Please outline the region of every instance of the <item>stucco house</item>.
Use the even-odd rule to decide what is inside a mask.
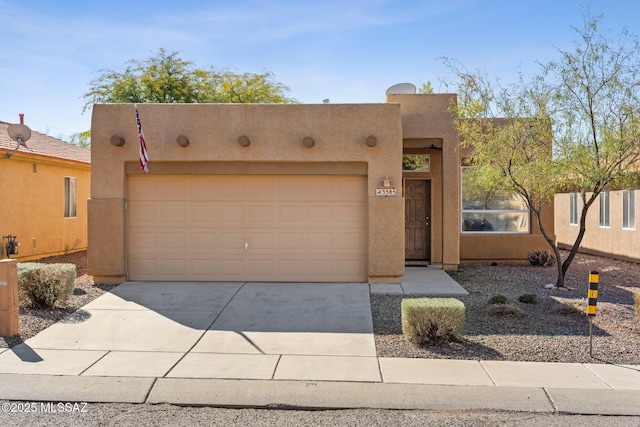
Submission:
[[[2,236],[10,235],[17,236],[18,254],[10,256],[20,261],[24,261],[87,249],[87,214],[86,201],[89,197],[91,170],[91,153],[89,149],[82,148],[53,137],[32,130],[30,139],[14,153],[17,143],[9,137],[7,130],[10,124],[6,122],[0,122],[0,232]],[[3,238],[0,252],[2,257],[6,257],[5,246],[8,240]]]
[[[637,187],[628,189],[602,192],[589,210],[586,220],[586,231],[579,251],[603,256],[636,262],[640,262],[640,233],[636,226],[638,222],[636,208],[640,192]],[[579,217],[582,207],[582,200],[578,193],[564,193],[555,195],[555,225],[558,246],[569,249],[575,240],[579,231]]]
[[[529,212],[519,204],[497,200],[479,207],[465,191],[474,182],[464,182],[463,154],[450,108],[457,96],[450,94],[389,94],[384,104],[144,104],[138,106],[150,161],[148,174],[139,166],[139,141],[133,104],[95,104],[92,119],[92,183],[89,203],[89,272],[97,283],[118,283],[124,280],[211,281],[399,282],[406,265],[440,265],[445,269],[455,269],[462,261],[524,260],[528,251],[546,246]],[[553,231],[553,206],[548,207],[548,230]]]

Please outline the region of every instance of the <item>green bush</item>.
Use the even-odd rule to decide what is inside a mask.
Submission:
[[[17,267],[20,304],[22,306],[45,307],[53,307],[56,305],[63,305],[71,295],[74,288],[76,276],[76,268],[74,264],[54,264],[32,263],[18,263]]]
[[[401,311],[402,317],[402,328],[404,336],[411,342],[415,344],[425,343],[430,344],[437,344],[448,341],[459,339],[463,332],[465,313],[465,305],[460,301],[453,298],[419,298],[415,299],[403,299]]]
[[[493,305],[494,304],[506,304],[508,301],[507,297],[504,295],[500,294],[492,296],[489,300],[488,303]]]
[[[522,303],[529,304],[537,304],[537,295],[533,294],[524,294],[519,297],[519,301]]]
[[[555,257],[550,251],[542,249],[537,249],[532,251],[527,254],[528,259],[531,265],[535,266],[539,266],[548,267],[555,265]]]

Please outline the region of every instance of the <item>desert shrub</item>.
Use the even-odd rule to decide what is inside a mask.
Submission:
[[[635,291],[634,294],[634,304],[636,320],[638,324],[639,329],[640,327],[640,291]]]
[[[63,305],[72,294],[74,287],[76,275],[76,268],[74,264],[60,264],[24,263],[17,263],[20,306],[49,307],[53,307],[56,305]]]
[[[568,304],[562,304],[556,308],[555,311],[556,314],[567,316],[579,315],[583,314],[584,310],[581,310],[574,305]]]
[[[541,249],[537,249],[532,251],[528,252],[527,256],[529,261],[531,265],[535,266],[539,266],[548,267],[555,265],[555,258],[551,252],[547,250]]]
[[[425,343],[430,344],[436,344],[459,339],[463,332],[465,313],[465,305],[460,301],[453,298],[418,298],[416,299],[403,299],[401,309],[403,334],[409,341],[415,344]]]
[[[507,297],[501,294],[500,294],[492,296],[489,300],[488,303],[493,305],[494,304],[506,304],[508,301]]]
[[[514,304],[508,303],[510,304],[498,304],[490,306],[488,311],[490,315],[500,317],[525,317],[525,312],[520,308]]]
[[[537,304],[537,295],[535,294],[524,294],[520,296],[519,295],[519,300],[521,303],[530,304]]]

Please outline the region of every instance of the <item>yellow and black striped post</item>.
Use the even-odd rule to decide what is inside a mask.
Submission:
[[[599,273],[596,271],[591,271],[589,275],[588,303],[587,308],[587,315],[589,318],[589,345],[590,355],[592,358],[592,321],[593,317],[595,317],[597,309],[596,306],[597,303],[598,291]]]

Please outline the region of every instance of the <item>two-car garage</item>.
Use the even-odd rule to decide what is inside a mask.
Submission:
[[[404,200],[402,196],[402,161],[403,145],[400,103],[364,104],[144,104],[138,105],[149,158],[148,173],[140,168],[138,135],[133,104],[100,104],[93,106],[91,196],[88,202],[88,270],[97,283],[120,283],[128,281],[348,282],[398,283],[404,272]]]
[[[150,175],[129,175],[127,181],[126,244],[126,261],[127,275],[130,280],[198,281],[289,281],[350,282],[367,280],[367,177],[360,175],[201,175]]]

